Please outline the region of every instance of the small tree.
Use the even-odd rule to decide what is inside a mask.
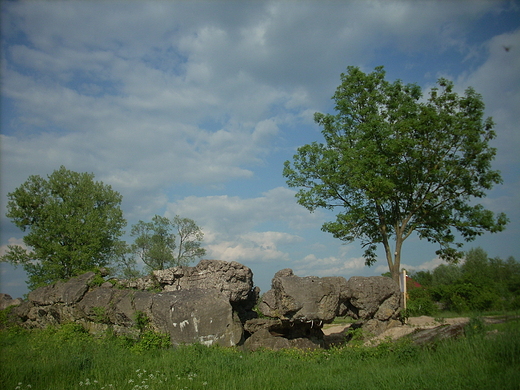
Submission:
[[[120,205],[123,197],[109,186],[99,182],[94,182],[94,174],[73,172],[62,166],[45,179],[36,175],[31,176],[13,192],[8,194],[7,215],[20,230],[28,232],[22,240],[29,250],[17,245],[8,245],[8,251],[0,260],[22,266],[29,276],[28,285],[31,290],[37,287],[70,277],[109,264],[117,254],[120,243],[119,238],[123,233],[122,229],[126,225]]]
[[[131,234],[135,239],[132,249],[132,253],[139,257],[145,264],[150,271],[163,269],[176,266],[187,265],[194,260],[203,256],[206,252],[204,248],[201,248],[201,242],[203,239],[203,232],[192,219],[175,216],[172,222],[168,218],[155,215],[151,222],[146,222],[140,221],[132,227]]]
[[[453,83],[441,78],[427,100],[423,102],[421,88],[414,84],[404,85],[400,80],[393,83],[386,81],[383,67],[377,67],[373,73],[365,74],[357,67],[349,67],[334,95],[336,115],[316,113],[315,120],[322,128],[325,144],[315,142],[299,148],[292,165],[287,160],[283,172],[289,186],[301,188],[296,196],[300,204],[312,211],[320,207],[328,209],[342,208],[335,221],[325,223],[322,229],[347,242],[361,238],[366,265],[370,266],[375,262],[377,245],[382,243],[392,277],[398,282],[403,242],[415,232],[421,237],[439,244],[440,248],[436,253],[445,260],[456,262],[462,257],[461,243],[455,242],[454,228],[467,242],[487,231],[498,232],[503,230],[507,222],[506,215],[500,214],[496,217],[481,205],[473,203],[473,199],[485,197],[485,192],[501,181],[500,173],[490,168],[496,152],[488,143],[495,137],[492,119],[483,117],[484,106],[481,96],[469,87],[461,98],[453,90]]]

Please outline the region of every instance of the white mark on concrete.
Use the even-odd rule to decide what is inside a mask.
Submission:
[[[185,326],[189,324],[189,321],[187,320],[185,320],[181,322],[180,325],[181,330],[183,330]]]

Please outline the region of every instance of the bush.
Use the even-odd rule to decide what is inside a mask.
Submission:
[[[148,326],[150,322],[150,320],[147,315],[143,312],[139,310],[135,312],[134,317],[135,327],[141,332],[143,332]]]
[[[428,290],[421,288],[414,288],[409,291],[408,296],[409,298],[407,302],[407,315],[410,316],[422,316],[420,315],[434,316],[438,311],[437,307],[434,302]]]
[[[130,348],[133,352],[142,353],[146,351],[162,349],[166,349],[170,347],[171,343],[169,335],[147,330],[142,333],[140,337],[139,341]]]

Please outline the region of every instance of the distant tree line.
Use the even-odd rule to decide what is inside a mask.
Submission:
[[[407,285],[409,298],[407,306],[409,315],[435,315],[441,310],[451,311],[460,313],[469,311],[516,310],[520,309],[520,263],[511,256],[504,260],[498,257],[489,258],[487,253],[480,247],[469,250],[465,256],[465,260],[461,265],[451,264],[441,264],[432,271],[419,271],[410,273],[410,278],[421,286],[419,287],[409,280]]]

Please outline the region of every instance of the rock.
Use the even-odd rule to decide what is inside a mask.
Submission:
[[[322,323],[331,322],[337,316],[342,296],[342,291],[346,285],[345,279],[340,277],[299,277],[293,274],[292,270],[286,269],[276,273],[272,281],[272,288],[264,294],[262,301],[259,306],[259,310],[266,316],[292,321],[314,321]]]
[[[464,335],[465,324],[461,323],[450,325],[448,324],[429,329],[419,329],[414,332],[408,336],[415,344],[422,345],[433,343],[441,340],[453,338],[458,338]]]
[[[244,348],[252,351],[261,348],[273,349],[276,350],[289,347],[304,349],[309,349],[322,348],[324,345],[322,328],[312,322],[290,321],[278,319],[272,319],[258,318],[249,320],[244,325],[244,329],[246,333],[252,335],[244,342]]]
[[[234,346],[241,342],[243,335],[243,329],[239,319],[234,313],[227,295],[215,290],[193,289],[187,290],[174,291],[155,294],[152,299],[151,316],[152,323],[155,329],[169,334],[173,344],[198,343],[209,345],[218,344],[224,346]]]
[[[401,321],[394,319],[387,321],[382,321],[374,318],[367,321],[361,324],[361,328],[362,328],[364,332],[371,336],[377,336],[381,334],[391,328],[396,327],[401,325]]]
[[[133,279],[121,280],[117,283],[120,288],[134,289],[137,290],[143,290],[151,291],[155,289],[160,289],[160,285],[159,285],[154,277],[149,276],[145,276],[145,277]]]
[[[149,319],[150,326],[157,331],[169,334],[173,344],[196,343],[207,345],[217,344],[227,346],[234,346],[241,342],[243,337],[243,328],[238,315],[234,312],[227,295],[217,290],[192,289],[157,293],[145,291],[121,290],[99,287],[88,292],[77,306],[85,321],[91,323],[111,325],[130,328],[136,325],[136,313],[140,312]],[[48,317],[48,313],[41,313],[42,307],[34,307],[32,316]],[[96,331],[104,327],[88,325],[88,328]]]
[[[77,308],[81,310],[86,318],[94,322],[103,323],[109,323],[111,319],[110,317],[113,312],[111,302],[112,304],[112,299],[115,292],[114,289],[108,288],[95,288],[87,293],[79,303]]]
[[[19,305],[24,301],[20,298],[13,299],[9,294],[5,294],[1,293],[0,296],[0,310],[3,310],[11,306],[17,306]]]
[[[281,337],[276,337],[272,335],[266,328],[254,333],[254,334],[246,340],[243,347],[247,350],[251,351],[255,351],[261,349],[267,349],[276,350],[285,349],[290,347],[290,343],[288,339]]]
[[[318,344],[322,343],[323,337],[323,333],[321,328],[317,323],[309,322],[297,322],[278,319],[272,319],[259,318],[255,319],[249,320],[244,324],[244,330],[250,334],[254,334],[264,329],[268,330],[270,334],[276,337],[283,337],[289,339],[305,338],[312,339]]]
[[[267,329],[270,332],[274,332],[279,333],[282,328],[284,327],[283,323],[281,319],[269,318],[257,318],[246,321],[244,325],[244,330],[250,334],[254,334],[263,329]]]
[[[106,282],[99,286],[90,285],[95,276],[93,272],[37,289],[29,294],[29,300],[21,303],[10,311],[13,318],[29,328],[72,322],[83,323],[91,332],[103,332],[110,329],[119,334],[127,334],[135,338],[144,325],[169,335],[173,344],[198,343],[208,345],[217,344],[226,346],[243,345],[248,349],[268,348],[277,349],[294,347],[304,349],[325,347],[322,325],[333,321],[336,316],[348,314],[360,321],[356,326],[376,335],[395,325],[399,310],[400,296],[399,288],[391,279],[382,277],[354,277],[347,282],[343,277],[298,277],[289,269],[280,270],[274,276],[271,289],[264,295],[259,307],[260,312],[271,318],[259,318],[253,309],[261,291],[253,286],[252,271],[239,263],[204,259],[196,267],[178,267],[154,272],[151,276],[134,280],[115,281],[115,289],[112,283]],[[0,296],[0,304],[12,303],[9,296]]]
[[[58,303],[72,304],[78,302],[88,290],[89,284],[95,276],[95,272],[89,272],[73,278],[66,282],[59,282],[46,286],[42,287],[30,292],[28,295],[28,299],[35,304],[40,305],[50,305]]]
[[[230,262],[215,260],[201,260],[197,266],[193,267],[178,267],[152,272],[155,278],[165,291],[169,291],[188,290],[193,288],[211,290],[217,290],[223,293],[227,297],[230,302],[236,302],[245,301],[249,299],[253,289],[253,275],[251,270],[247,267],[234,261]]]
[[[289,339],[284,337],[274,335],[267,329],[261,329],[255,333],[244,342],[243,349],[250,351],[255,351],[261,349],[267,349],[276,350],[292,348],[305,349],[303,350],[323,348],[323,343],[312,339],[302,337],[300,338]]]
[[[351,277],[346,284],[346,299],[349,301],[347,314],[356,319],[364,319],[362,320],[376,319],[380,321],[387,321],[391,319],[396,319],[400,310],[400,293],[399,286],[391,278],[379,276],[369,277],[358,277]]]
[[[89,288],[89,283],[95,278],[95,273],[89,272],[84,274],[77,277],[73,278],[68,281],[63,285],[62,296],[61,302],[62,302],[68,305],[76,303],[81,300]]]

